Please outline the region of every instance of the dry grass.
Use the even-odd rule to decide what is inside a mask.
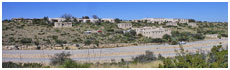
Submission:
[[[153,61],[145,63],[135,63],[137,64],[134,63],[126,65],[127,64],[121,65],[116,65],[118,64],[114,65],[115,64],[111,65],[107,64],[97,65],[92,65],[91,68],[128,68],[126,67],[131,68],[158,68],[160,63],[161,64],[163,65],[163,61],[159,60],[155,60],[157,61]]]

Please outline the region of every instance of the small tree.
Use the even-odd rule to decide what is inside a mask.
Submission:
[[[94,18],[92,19],[98,19],[100,18],[96,15],[91,16]]]
[[[217,37],[220,39],[222,38],[220,37],[222,37],[219,33]]]
[[[135,61],[138,62],[146,62],[156,60],[156,58],[154,54],[152,54],[154,53],[148,50],[146,52],[145,50],[145,55],[140,55],[132,59]]]
[[[172,40],[171,44],[174,45],[178,44],[178,41],[176,40]]]
[[[115,21],[115,23],[120,23],[121,20],[118,18],[116,18]]]
[[[86,45],[90,45],[91,44],[91,40],[88,39],[84,41],[85,46]]]
[[[83,16],[82,19],[89,19],[89,17],[87,16]]]
[[[136,31],[134,30],[130,30],[130,34],[134,36],[136,36]]]
[[[195,22],[195,20],[193,19],[189,19],[189,22]]]
[[[51,64],[54,65],[62,65],[66,60],[70,60],[71,59],[67,57],[71,56],[70,52],[65,53],[67,52],[61,52],[63,53],[59,53],[55,54],[55,56],[51,58]]]
[[[20,42],[23,44],[27,44],[32,43],[32,38],[23,38]]]
[[[170,35],[166,34],[164,36],[163,34],[163,39],[168,40],[166,41],[170,41],[171,37]]]
[[[71,14],[64,14],[60,17],[62,18],[66,18],[65,19],[66,22],[70,22],[73,17]]]
[[[43,18],[43,19],[45,23],[50,23],[49,20],[48,16],[46,17]]]

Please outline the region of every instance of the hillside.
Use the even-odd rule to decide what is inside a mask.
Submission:
[[[153,39],[145,37],[140,35],[136,35],[132,33],[123,33],[123,30],[118,28],[116,23],[74,23],[72,27],[66,28],[55,28],[54,29],[53,24],[49,24],[43,23],[44,24],[38,23],[25,23],[7,22],[3,22],[3,41],[3,45],[39,45],[54,44],[52,45],[59,44],[86,44],[84,45],[96,44],[98,47],[98,44],[106,44],[127,43],[132,43],[136,44],[145,43],[157,43],[170,42],[162,39]],[[181,33],[181,36],[175,37],[176,36],[170,38],[175,39],[177,40],[175,41],[185,40],[179,38],[188,38],[189,36],[189,39],[184,41],[186,41],[195,41],[200,39],[198,37],[196,40],[195,36],[201,34],[201,35],[210,34],[219,34],[225,36],[227,35],[227,24],[223,23],[199,23],[197,24],[199,27],[194,28],[185,24],[180,24],[176,27],[171,27],[164,24],[144,23],[132,23],[133,27],[155,26],[157,27],[162,26],[165,28],[171,28],[173,32],[177,32]],[[91,33],[89,34],[85,33],[85,31],[98,31],[98,30],[102,32]],[[185,37],[183,37],[185,35],[189,35]],[[192,36],[191,40],[190,39]]]

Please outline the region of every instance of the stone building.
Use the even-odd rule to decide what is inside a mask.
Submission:
[[[67,19],[63,18],[49,18],[49,21],[52,22],[63,22]]]
[[[99,22],[99,19],[87,19],[77,18],[76,20],[81,23],[94,23]]]
[[[161,24],[162,23],[169,22],[182,23],[187,23],[190,21],[187,19],[183,19],[169,18],[142,18],[144,19],[136,20],[131,20],[134,22],[143,22],[152,23],[156,23]]]
[[[55,22],[54,25],[55,29],[56,28],[68,27],[72,27],[72,22]]]
[[[128,29],[132,27],[132,23],[119,23],[118,25],[117,23],[118,28],[124,29]]]
[[[33,20],[32,19],[24,18],[12,18],[11,20],[15,22],[19,22],[17,23],[23,22],[28,23],[32,23]]]
[[[168,22],[170,23],[166,23],[166,26],[178,26],[177,23],[173,22]]]
[[[204,38],[209,39],[217,39],[218,38],[218,34],[208,34],[204,36],[206,37]]]
[[[141,28],[131,28],[136,31],[136,34],[140,34],[147,37],[152,38],[162,38],[164,34],[165,35],[166,34],[171,35],[171,30],[170,29],[159,27],[161,28],[151,27],[145,27]]]
[[[188,23],[188,26],[195,27],[197,27],[197,23]]]
[[[106,22],[115,23],[115,19],[111,18],[103,18],[102,17],[101,22]]]

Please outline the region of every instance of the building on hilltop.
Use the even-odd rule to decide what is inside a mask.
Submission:
[[[96,19],[84,18],[74,18],[70,19],[72,21],[76,20],[77,22],[82,23],[91,23],[104,22],[108,22],[113,23],[116,21],[113,19],[104,18],[100,19]],[[49,21],[52,22],[63,22],[67,19],[63,18],[49,18]]]
[[[189,27],[190,26],[193,27],[197,27],[197,23],[187,23]]]
[[[189,19],[183,19],[169,18],[142,18],[144,19],[136,20],[131,20],[134,22],[141,22],[154,23],[163,24],[161,23],[169,22],[182,23],[188,23],[189,21]]]
[[[115,23],[115,19],[111,18],[103,18],[102,17],[101,22],[106,22]]]
[[[128,29],[132,27],[132,23],[119,23],[118,25],[117,23],[118,28],[124,29]]]
[[[208,39],[218,39],[218,34],[209,34],[205,35],[205,38]]]
[[[54,25],[55,29],[56,28],[68,27],[72,27],[72,22],[55,22]]]
[[[136,31],[136,34],[140,34],[146,37],[151,38],[162,38],[164,34],[165,35],[166,34],[171,35],[171,30],[170,29],[159,27],[161,28],[151,27],[145,27],[141,28],[131,28]]]
[[[177,23],[173,22],[170,22],[166,23],[166,26],[178,26]]]
[[[94,23],[99,22],[99,19],[86,19],[80,18],[76,18],[77,21],[81,23]]]
[[[49,21],[52,22],[63,22],[67,19],[63,18],[49,18]]]
[[[33,20],[32,19],[24,18],[12,18],[11,20],[15,22],[19,22],[17,23],[23,22],[28,23],[32,23]]]

